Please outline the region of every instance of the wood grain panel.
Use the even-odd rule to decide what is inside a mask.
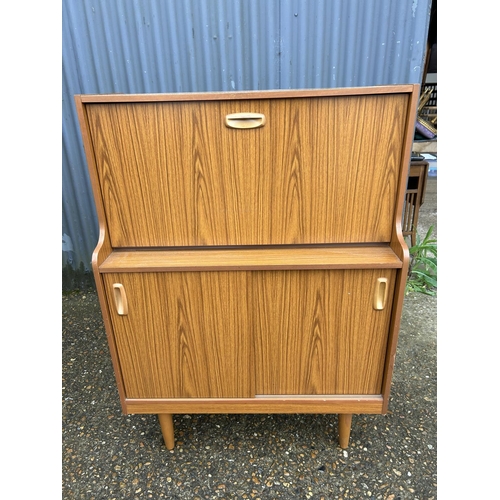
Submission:
[[[156,273],[105,274],[104,278],[115,335],[115,339],[127,398],[218,398],[252,397],[254,393],[253,367],[248,330],[248,316],[245,273],[214,273]],[[128,316],[118,316],[112,294],[113,283],[123,284],[128,304]]]
[[[231,101],[86,104],[95,154],[97,171],[112,244],[117,247],[294,244],[368,242],[389,242],[392,229],[409,97],[404,94],[387,94],[285,99],[244,99]],[[266,115],[267,125],[258,129],[236,130],[225,127],[224,118],[228,113],[257,112]]]
[[[396,270],[339,270],[335,271],[314,271],[256,272],[253,281],[253,302],[255,310],[256,394],[300,394],[304,395],[335,394],[380,394],[391,307],[390,299],[384,310],[378,311],[373,310],[373,298],[376,279],[382,276],[389,278],[389,297],[392,297]]]
[[[381,312],[372,309],[376,278],[383,276],[389,279],[388,297],[392,297],[396,270],[337,270],[332,271],[288,271],[153,273],[107,273],[103,275],[127,398],[242,398],[257,395],[317,395],[380,394],[391,302]],[[119,317],[113,300],[112,285],[121,282],[127,295],[128,315]]]

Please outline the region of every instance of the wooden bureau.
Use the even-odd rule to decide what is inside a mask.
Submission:
[[[402,235],[401,221],[419,92],[419,85],[392,85],[379,87],[238,92],[120,95],[75,95],[76,104],[98,217],[100,233],[92,264],[123,412],[158,414],[166,446],[174,448],[173,413],[339,413],[339,444],[348,447],[352,413],[382,414],[387,412],[408,263],[408,250]]]

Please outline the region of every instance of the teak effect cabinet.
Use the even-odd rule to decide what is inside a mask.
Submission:
[[[174,448],[173,413],[338,413],[340,446],[348,447],[352,413],[384,414],[387,410],[408,264],[408,250],[402,235],[401,219],[408,174],[419,89],[418,85],[393,85],[367,88],[127,95],[75,95],[75,99],[99,221],[100,235],[92,262],[123,413],[157,413],[167,449]]]

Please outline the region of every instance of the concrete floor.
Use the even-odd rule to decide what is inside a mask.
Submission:
[[[94,289],[62,296],[63,325],[62,456],[62,498],[91,500],[134,499],[276,499],[334,499],[433,500],[437,498],[437,401],[436,372],[437,298],[411,293],[405,299],[388,415],[354,415],[349,449],[342,451],[337,442],[337,415],[175,415],[176,447],[172,452],[165,449],[156,415],[122,415],[97,297]],[[437,232],[437,177],[429,177],[424,204],[421,209],[418,230],[421,235],[433,224]]]

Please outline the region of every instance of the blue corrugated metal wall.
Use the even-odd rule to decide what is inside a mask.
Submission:
[[[73,99],[75,93],[139,93],[341,87],[421,82],[424,61],[431,0],[398,1],[394,0],[74,0],[62,0],[63,118],[62,192],[63,206],[63,265],[82,266],[89,271],[92,252],[98,238],[97,221]]]

